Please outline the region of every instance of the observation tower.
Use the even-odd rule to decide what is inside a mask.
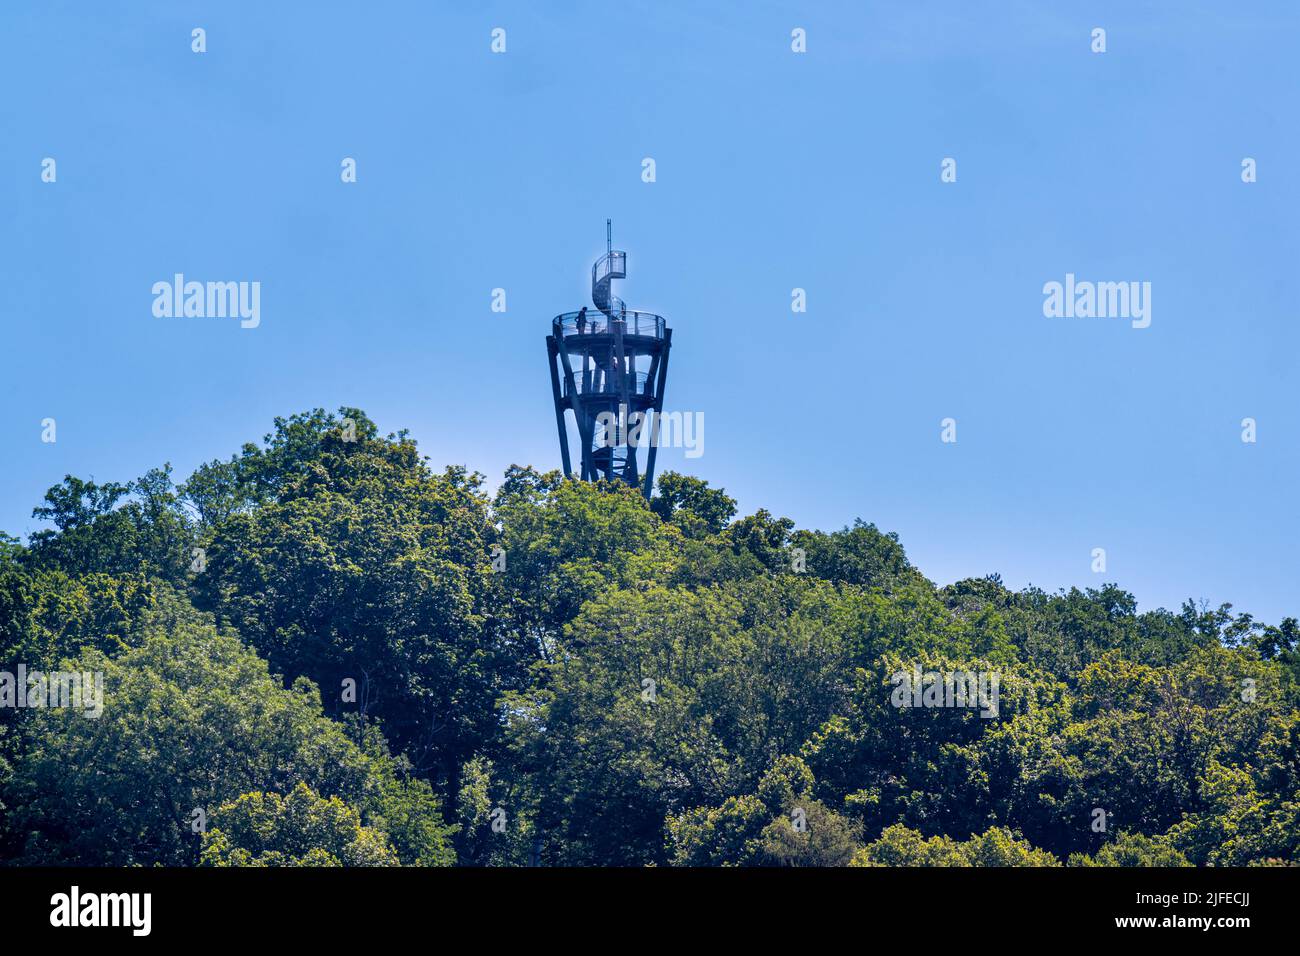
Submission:
[[[613,281],[626,277],[626,252],[612,250],[612,224],[607,219],[607,253],[592,266],[592,298],[595,307],[556,315],[546,340],[564,475],[573,476],[568,422],[574,423],[580,449],[580,478],[584,480],[620,480],[640,488],[648,500],[652,491],[659,424],[672,334],[663,316],[631,310],[613,293]],[[638,460],[640,446],[648,446],[643,469]]]

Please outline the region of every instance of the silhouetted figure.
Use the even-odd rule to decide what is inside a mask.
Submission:
[[[585,333],[587,323],[586,318],[587,308],[584,306],[579,313],[576,322],[578,332],[580,335]]]

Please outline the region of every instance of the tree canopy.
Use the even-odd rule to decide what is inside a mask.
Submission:
[[[0,742],[0,863],[20,864],[274,866],[507,865],[840,866],[1167,866],[1295,863],[1300,849],[1300,629],[1293,617],[1269,625],[1221,604],[1143,611],[1117,584],[1056,592],[1008,589],[996,574],[937,586],[909,561],[900,538],[860,519],[838,531],[804,529],[763,509],[741,516],[735,500],[699,477],[664,472],[649,503],[633,488],[512,466],[495,489],[462,466],[433,467],[404,432],[385,435],[359,408],[278,418],[265,438],[199,467],[178,486],[167,464],[120,484],[66,476],[33,511],[47,525],[24,541],[0,533]],[[56,674],[97,675],[102,681],[102,713],[58,705]],[[18,687],[18,666],[46,681]]]

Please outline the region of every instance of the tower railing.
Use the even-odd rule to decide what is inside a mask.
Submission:
[[[598,311],[588,310],[581,324],[577,321],[581,312],[564,313],[553,318],[553,328],[556,334],[565,336],[609,334],[615,322],[623,321],[624,326],[623,335],[652,337],[660,339],[664,338],[665,319],[661,316],[651,313],[628,310],[618,318],[610,319]]]
[[[571,377],[567,394],[584,396],[601,395],[617,396],[621,394],[622,388],[619,375],[615,374],[604,375],[597,371],[575,371]],[[652,395],[652,384],[646,372],[636,371],[627,378],[628,386],[630,394],[645,396]]]

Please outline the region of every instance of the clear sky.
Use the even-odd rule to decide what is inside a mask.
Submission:
[[[1300,612],[1297,235],[1300,78],[1296,3],[988,3],[410,2],[8,2],[0,7],[0,269],[4,375],[0,379],[0,529],[24,535],[40,527],[29,511],[65,473],[123,482],[169,460],[179,476],[266,433],[275,415],[346,404],[364,408],[385,431],[408,427],[435,464],[464,463],[496,484],[510,462],[559,467],[544,342],[550,316],[588,303],[590,265],[604,250],[606,216],[628,257],[627,306],[665,314],[675,330],[666,407],[705,413],[704,456],[663,449],[658,467],[688,471],[806,527],[839,528],[859,516],[900,534],[911,558],[938,583],[998,571],[1012,587],[1125,586],[1144,608],[1225,600],[1270,622]],[[179,272],[194,280],[261,282],[261,324],[154,317],[152,285]],[[1151,282],[1151,327],[1115,318],[1045,318],[1043,286],[1073,273],[1081,280]],[[357,160],[357,183],[340,182],[343,157]],[[206,29],[207,53],[191,52],[192,28]],[[1258,182],[1242,183],[1242,158],[1256,159]],[[792,288],[806,289],[807,313],[791,312]],[[943,158],[957,160],[957,182],[940,182]],[[507,290],[507,313],[489,310],[495,287]],[[57,420],[57,443],[40,441],[45,417]],[[1257,420],[1258,442],[1241,441],[1244,417]],[[794,28],[806,29],[807,53],[791,52]],[[1093,28],[1106,29],[1106,53],[1091,52]],[[957,420],[957,443],[940,441],[946,417]],[[506,53],[491,52],[493,28],[506,30]],[[56,159],[56,182],[41,182],[43,158]],[[1106,574],[1090,569],[1096,547],[1107,549]],[[642,183],[643,158],[655,159],[657,181]]]

